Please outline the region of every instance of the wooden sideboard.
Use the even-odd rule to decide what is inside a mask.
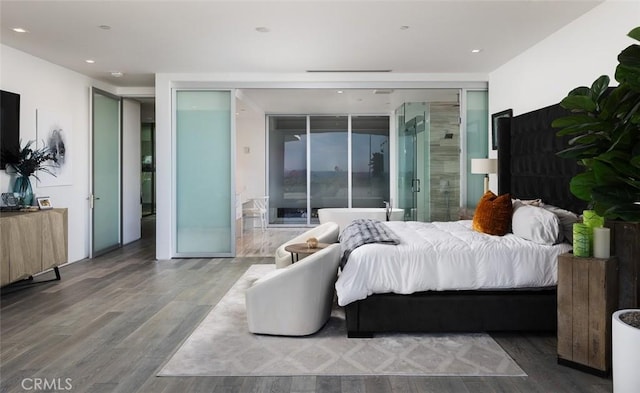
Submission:
[[[51,209],[32,212],[3,212],[0,217],[0,285],[5,285],[25,278],[54,267],[56,278],[60,278],[57,266],[67,263],[68,247],[68,216],[67,209]]]

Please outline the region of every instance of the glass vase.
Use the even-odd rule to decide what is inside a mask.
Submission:
[[[13,191],[17,194],[18,200],[18,204],[24,206],[31,206],[33,201],[34,197],[31,184],[29,177],[22,176],[18,176],[15,181]]]

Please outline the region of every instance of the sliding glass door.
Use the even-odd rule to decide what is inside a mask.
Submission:
[[[352,168],[351,172],[352,182],[352,207],[358,207],[367,208],[384,206],[385,201],[390,202],[389,169],[390,165],[389,154],[389,116],[352,116],[351,153]]]
[[[235,256],[235,230],[233,166],[234,136],[232,130],[232,97],[230,91],[178,90],[175,94],[175,166],[174,171],[175,213],[175,256],[187,257]]]
[[[344,116],[310,116],[310,141],[309,145],[310,155],[310,199],[311,205],[310,224],[318,223],[317,209],[333,207],[348,207],[348,184],[349,180],[348,163],[348,118]]]
[[[270,115],[268,119],[268,164],[269,224],[296,225],[309,225],[318,223],[317,210],[321,208],[372,207],[384,207],[384,201],[389,201],[389,116],[352,116],[348,115],[332,116],[280,116]]]
[[[142,215],[145,216],[155,214],[155,123],[143,123],[141,129],[141,158],[142,162],[141,166],[142,170],[141,177],[141,189]]]
[[[269,224],[303,225],[307,223],[308,200],[307,193],[307,116],[269,116],[269,131],[268,149],[269,169],[268,173],[269,197]]]

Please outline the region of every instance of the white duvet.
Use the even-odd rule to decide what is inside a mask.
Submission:
[[[428,223],[391,221],[384,223],[402,239],[399,245],[370,244],[359,247],[352,252],[346,265],[340,274],[336,284],[339,305],[343,306],[376,293],[410,294],[418,291],[437,290],[499,289],[555,286],[557,281],[557,256],[572,249],[567,243],[550,246],[537,244],[510,234],[503,236],[493,236],[480,233],[471,229],[471,221],[441,222]]]

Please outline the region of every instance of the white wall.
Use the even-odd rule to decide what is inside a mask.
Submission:
[[[547,106],[559,103],[573,88],[580,86],[590,86],[597,77],[604,74],[609,75],[613,86],[617,84],[614,77],[618,54],[629,45],[636,42],[627,36],[628,32],[640,25],[640,1],[636,0],[629,1],[609,0],[598,6],[489,74],[489,114],[512,108],[515,116]],[[490,189],[497,190],[496,175],[491,175]],[[490,156],[496,157],[497,152],[490,149]]]
[[[167,74],[156,74],[156,137],[155,141],[156,175],[156,259],[171,259],[173,236],[172,232],[174,227],[172,213],[173,200],[172,195],[172,185],[173,181],[172,174],[172,118],[171,114],[172,102],[172,77]]]
[[[23,142],[36,139],[36,111],[41,110],[70,117],[72,126],[70,142],[67,150],[72,160],[72,185],[39,188],[37,181],[32,181],[35,195],[50,196],[54,207],[68,208],[68,262],[75,262],[89,256],[89,208],[88,197],[90,192],[89,185],[90,151],[90,97],[91,87],[96,87],[113,94],[117,94],[117,88],[4,45],[0,45],[0,89],[19,93],[21,98],[20,119],[20,135]],[[6,192],[12,189],[14,177],[0,170],[0,191]]]
[[[241,195],[242,202],[246,202],[249,199],[266,195],[266,134],[265,113],[252,107],[253,106],[243,105],[244,111],[238,112],[236,119],[236,192]]]
[[[32,181],[35,195],[50,196],[54,207],[68,208],[68,222],[69,228],[68,245],[70,262],[80,260],[88,256],[88,229],[89,160],[89,98],[92,82],[90,78],[1,44],[0,69],[0,88],[20,94],[21,99],[20,118],[20,135],[23,144],[30,140],[36,140],[36,109],[71,117],[72,129],[68,151],[72,159],[73,184],[68,186],[38,187],[37,181]],[[14,178],[3,171],[0,174],[0,189],[4,192],[9,191],[13,185]],[[107,90],[107,85],[100,88]]]
[[[122,180],[123,198],[122,202],[123,216],[123,236],[122,243],[127,244],[140,238],[141,236],[141,216],[142,212],[141,205],[141,108],[139,102],[132,99],[123,99],[122,159]]]
[[[493,113],[510,108],[514,109],[514,116],[557,103],[573,88],[582,85],[590,86],[597,77],[604,74],[609,75],[613,85],[618,84],[613,77],[619,52],[636,41],[626,36],[629,31],[640,25],[640,1],[622,1],[616,0],[605,2],[590,11],[489,74],[489,111]]]

